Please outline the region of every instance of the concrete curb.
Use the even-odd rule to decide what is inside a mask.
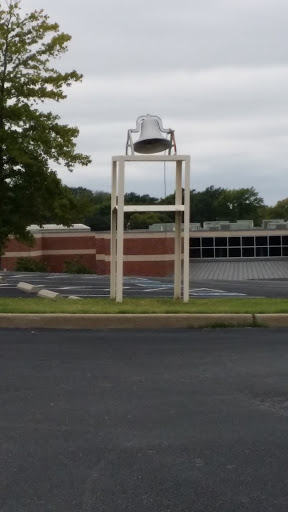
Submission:
[[[252,314],[143,314],[43,314],[0,314],[0,328],[26,328],[67,329],[155,329],[188,328],[223,327],[251,327],[255,325],[254,318]],[[288,324],[288,314],[287,316],[287,326]]]
[[[256,314],[254,315],[255,319],[255,322],[257,326],[270,327],[288,327],[288,314]]]

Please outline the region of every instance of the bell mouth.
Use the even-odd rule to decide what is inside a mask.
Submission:
[[[171,143],[169,139],[159,138],[160,139],[154,138],[156,139],[148,139],[139,141],[134,143],[134,151],[138,153],[145,154],[151,154],[165,151],[171,147]]]

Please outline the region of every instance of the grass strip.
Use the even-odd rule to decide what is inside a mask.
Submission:
[[[145,314],[186,313],[191,314],[200,313],[232,313],[236,314],[245,313],[255,314],[260,313],[288,313],[288,299],[258,298],[240,298],[192,299],[187,303],[177,300],[166,298],[161,299],[125,298],[123,303],[117,303],[107,298],[99,298],[75,300],[60,299],[55,301],[47,299],[35,298],[0,298],[0,313],[47,314],[55,313],[82,314]]]

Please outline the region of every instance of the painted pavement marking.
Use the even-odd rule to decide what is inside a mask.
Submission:
[[[245,296],[247,295],[243,293],[233,292],[228,292],[224,290],[218,290],[206,288],[199,288],[197,289],[191,289],[189,292],[190,295],[195,296]]]
[[[66,291],[70,293],[72,290],[79,291],[82,297],[107,297],[110,293],[110,289],[107,285],[107,276],[88,275],[84,276],[74,276],[67,274],[50,274],[46,276],[38,274],[31,275],[31,273],[23,273],[6,276],[13,282],[3,283],[0,286],[5,290],[16,288],[13,281],[16,279],[27,278],[29,282],[37,282],[39,286],[49,286],[53,290]],[[162,296],[166,291],[167,296],[172,296],[174,288],[174,282],[164,282],[158,279],[154,279],[142,277],[127,277],[123,278],[123,290],[129,290],[129,296],[133,295],[134,291],[136,296],[142,293],[146,295],[150,293]],[[189,293],[189,297],[240,297],[247,296],[247,294],[203,287],[204,288],[190,288]],[[48,279],[51,284],[48,285]],[[63,279],[67,281],[65,284]],[[67,294],[63,293],[64,297]],[[55,283],[51,282],[53,279]]]

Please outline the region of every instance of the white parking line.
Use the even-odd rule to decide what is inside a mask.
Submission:
[[[163,290],[167,290],[167,287],[163,286],[163,287],[158,286],[160,287],[154,288],[144,289],[143,291],[147,293],[147,292],[149,293],[150,292]]]
[[[247,296],[244,293],[230,292],[224,290],[220,290],[205,288],[200,288],[196,289],[191,289],[189,293],[194,296]]]
[[[107,294],[88,294],[90,295],[80,294],[78,292],[77,296],[86,298],[95,297],[103,297],[107,298],[110,296]],[[67,297],[71,294],[63,294],[63,297]]]
[[[93,289],[96,287],[90,286],[70,286],[62,287],[52,286],[54,285],[50,286],[53,288],[57,288],[58,290],[62,290],[79,289],[83,289],[83,290],[87,289],[91,288],[89,289]]]

